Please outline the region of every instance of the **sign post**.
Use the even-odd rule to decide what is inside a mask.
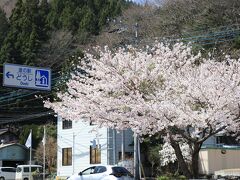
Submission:
[[[50,91],[51,89],[51,70],[47,68],[43,68],[27,66],[23,65],[11,64],[6,63],[4,64],[3,73],[3,86],[14,87],[32,89],[42,90],[46,90]]]

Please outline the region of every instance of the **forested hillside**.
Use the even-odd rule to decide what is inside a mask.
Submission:
[[[97,37],[99,42],[103,44],[108,44],[113,47],[127,43],[131,43],[135,42],[135,32],[138,31],[138,43],[145,45],[151,43],[156,39],[158,40],[167,39],[174,42],[177,39],[182,40],[185,42],[198,42],[194,45],[199,47],[199,49],[203,48],[207,49],[216,47],[235,55],[237,56],[240,42],[239,38],[240,30],[240,0],[160,0],[156,0],[157,6],[148,5],[140,6],[132,6],[124,11],[121,17],[118,17],[117,21],[111,23],[110,29],[121,29],[121,32],[111,33],[106,32]],[[135,26],[137,23],[137,29]]]
[[[2,0],[0,3],[0,66],[1,85],[2,83],[2,69],[3,63],[9,63],[22,64],[41,67],[47,67],[52,69],[52,92],[41,92],[37,91],[3,87],[0,88],[0,124],[9,124],[12,122],[18,122],[29,121],[37,119],[41,122],[45,122],[54,118],[49,110],[43,107],[41,98],[36,98],[35,95],[41,95],[48,98],[58,88],[61,81],[61,71],[66,72],[67,67],[73,55],[81,53],[83,45],[87,42],[91,42],[91,38],[98,35],[110,19],[120,15],[123,9],[127,7],[128,3],[123,0],[88,0],[84,1],[74,0],[16,0]]]
[[[181,41],[185,43],[193,43],[194,49],[202,51],[204,55],[210,53],[217,55],[220,59],[227,54],[239,58],[240,52],[240,0],[155,0],[156,6],[149,4],[138,5],[124,0],[6,0],[0,0],[0,82],[2,85],[3,63],[10,63],[23,64],[42,67],[48,67],[52,69],[52,92],[42,92],[34,90],[0,87],[0,127],[13,126],[18,128],[24,123],[34,123],[35,127],[28,127],[22,133],[21,140],[23,144],[29,132],[29,128],[34,129],[38,129],[37,125],[56,120],[53,111],[43,107],[43,99],[51,98],[55,97],[55,92],[65,88],[64,84],[68,78],[71,70],[71,65],[78,61],[78,57],[83,55],[83,50],[90,49],[95,45],[103,46],[107,45],[113,50],[118,47],[129,45],[137,46],[142,48],[147,45],[151,45],[155,40],[172,42]],[[158,173],[159,153],[159,144],[152,144],[150,148],[149,144],[143,149],[148,154],[149,164],[151,163],[152,171]],[[40,142],[42,135],[39,129],[36,143]]]
[[[225,56],[222,52],[235,56],[239,56],[240,40],[240,0],[163,0],[155,1],[159,6],[154,6],[150,4],[137,5],[123,0],[50,0],[0,0],[0,9],[0,70],[4,62],[45,67],[50,67],[53,71],[53,91],[63,88],[64,82],[63,77],[66,78],[66,73],[69,72],[70,64],[78,60],[76,55],[82,55],[82,50],[91,48],[93,46],[98,45],[103,46],[107,45],[113,48],[130,44],[137,46],[143,46],[148,45],[157,40],[168,40],[174,42],[180,40],[187,43],[192,42],[197,49],[206,53],[211,52],[215,53],[220,56]],[[2,112],[20,112],[24,114],[35,112],[44,112],[48,111],[42,107],[42,100],[34,97],[38,92],[1,87],[0,108]],[[51,93],[40,92],[44,97],[48,97]]]
[[[7,62],[25,64],[40,65],[60,69],[63,60],[67,58],[75,52],[96,44],[99,45],[108,45],[114,47],[121,45],[135,43],[136,31],[138,34],[138,39],[144,45],[150,43],[155,38],[168,38],[172,39],[181,38],[187,38],[191,37],[188,41],[198,41],[192,38],[201,35],[205,38],[203,45],[213,43],[231,38],[231,47],[237,47],[239,43],[237,36],[239,32],[240,16],[240,1],[236,0],[224,1],[226,0],[167,0],[155,1],[159,6],[154,6],[147,4],[141,6],[131,3],[127,3],[122,0],[91,0],[85,1],[65,0],[67,1],[54,0],[50,1],[46,0],[17,0],[2,0],[0,6],[7,12],[7,16],[0,10],[0,63]],[[11,15],[9,13],[15,4],[16,5]],[[224,44],[227,50],[229,45]],[[218,36],[212,34],[218,32]]]
[[[2,8],[6,14],[7,18],[8,17],[11,15],[12,11],[14,8],[17,1],[18,0],[1,0],[0,3],[1,10]]]
[[[97,35],[105,24],[108,18],[111,18],[121,13],[121,9],[124,2],[120,0],[113,0],[109,1],[105,0],[98,0],[78,1],[68,0],[64,1],[58,0],[52,0],[49,4],[47,0],[25,0],[18,0],[14,9],[8,21],[6,16],[1,12],[1,18],[4,23],[0,30],[1,34],[4,34],[0,37],[2,40],[0,46],[0,63],[7,62],[32,65],[41,65],[41,61],[36,61],[39,54],[52,53],[48,52],[42,52],[40,51],[43,44],[48,42],[53,37],[61,31],[61,34],[66,34],[70,33],[72,38],[79,40],[86,38],[92,35]],[[42,59],[43,63],[46,59]],[[49,59],[47,59],[48,63]]]

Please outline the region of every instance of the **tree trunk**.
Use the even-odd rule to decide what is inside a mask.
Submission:
[[[151,170],[152,170],[151,175],[153,178],[153,171],[154,173],[153,168],[154,168],[154,164],[150,164],[152,165]]]
[[[192,178],[192,175],[187,165],[187,164],[184,159],[179,145],[171,136],[170,134],[170,141],[171,145],[173,148],[175,152],[180,168],[181,172],[182,170],[183,175],[187,177],[188,178]]]
[[[201,148],[201,144],[203,143],[194,143],[192,158],[192,170],[193,176],[194,178],[198,178],[199,174],[199,152]]]

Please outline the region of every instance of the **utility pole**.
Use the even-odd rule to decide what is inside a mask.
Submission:
[[[121,155],[123,156],[121,158],[123,162],[125,159],[125,134],[123,129],[122,131],[122,146],[121,144],[122,153]]]
[[[134,174],[135,180],[139,180],[140,179],[139,164],[139,154],[138,141],[139,137],[138,134],[134,133]]]
[[[140,169],[139,171],[140,167],[139,165],[140,163],[140,151],[139,136],[137,133],[134,133],[134,174],[135,180],[139,180],[140,178]],[[135,24],[135,33],[136,43],[138,43],[138,30],[139,26],[137,22]]]
[[[135,23],[135,37],[137,40],[138,36],[138,27],[139,29],[138,23]]]
[[[75,164],[74,166],[75,160],[74,162],[75,156],[74,158],[75,154],[75,138],[76,136],[74,132],[73,133],[73,147],[72,152],[73,150],[72,155],[73,153],[72,158],[73,156],[72,160],[73,162],[72,163],[73,171],[72,169],[72,174],[74,174],[74,172]]]
[[[140,158],[140,152],[139,137],[135,132],[134,135],[134,174],[135,180],[139,180],[140,178],[140,168],[139,164]],[[113,130],[113,161],[115,164],[116,156],[115,141],[116,139],[115,130]],[[135,34],[135,43],[138,43],[138,38],[139,34],[138,32],[139,26],[137,22],[134,24]],[[122,161],[124,158],[124,144],[123,146],[124,140],[124,136],[122,133]],[[114,30],[110,32],[108,33],[112,33],[116,31]]]
[[[113,129],[113,165],[117,164],[116,163],[116,131],[117,130]]]
[[[43,144],[43,180],[45,180],[45,179],[46,169],[45,171],[46,167],[45,165],[46,161],[46,127],[44,124],[44,133],[42,142]]]

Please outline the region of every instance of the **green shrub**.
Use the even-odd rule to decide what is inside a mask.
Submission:
[[[234,43],[234,47],[238,49],[240,49],[240,36],[239,36],[235,38]]]
[[[156,179],[158,180],[170,180],[170,177],[166,176],[161,176]]]
[[[177,178],[180,180],[187,180],[187,178],[183,175],[181,175]]]
[[[185,176],[181,175],[177,176],[165,175],[163,176],[161,176],[157,177],[157,180],[187,180],[187,178]]]

